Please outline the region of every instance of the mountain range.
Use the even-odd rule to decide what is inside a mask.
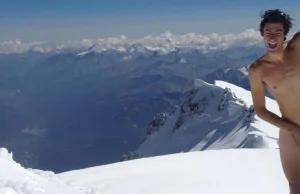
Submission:
[[[59,173],[33,168],[26,168],[14,160],[13,154],[8,152],[7,148],[0,148],[0,193],[7,194],[13,194],[17,193],[30,194],[55,193],[59,194],[70,193],[78,194],[125,193],[195,193],[204,192],[208,194],[215,194],[224,192],[233,194],[244,193],[248,194],[255,193],[286,193],[290,190],[280,165],[280,156],[277,145],[278,135],[278,129],[258,118],[254,111],[250,92],[242,88],[226,82],[217,80],[213,85],[198,79],[194,82],[195,88],[188,93],[187,101],[183,102],[181,107],[176,107],[172,112],[158,115],[149,126],[146,139],[136,151],[133,158],[123,158],[125,161],[79,169]],[[266,97],[266,107],[276,114],[280,114],[276,101]],[[84,159],[85,155],[80,155]],[[263,181],[267,179],[271,181]]]
[[[16,161],[25,166],[58,172],[119,161],[121,156],[128,151],[138,149],[147,132],[147,126],[154,116],[161,112],[170,112],[174,110],[174,106],[179,105],[186,101],[187,95],[194,87],[194,81],[199,78],[207,82],[211,82],[217,78],[243,87],[247,86],[246,74],[239,74],[241,69],[245,69],[258,57],[263,53],[263,49],[257,46],[239,47],[205,53],[196,49],[184,49],[180,48],[164,53],[149,49],[129,56],[127,52],[110,49],[102,51],[88,49],[80,52],[70,51],[41,52],[33,51],[11,54],[0,54],[0,114],[4,120],[0,124],[0,147],[6,147],[15,153]],[[220,75],[220,71],[229,72],[236,72],[228,79],[228,74]],[[84,159],[78,156],[85,155]]]

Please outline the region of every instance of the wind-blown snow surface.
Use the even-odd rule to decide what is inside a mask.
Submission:
[[[160,114],[149,124],[147,136],[139,148],[134,152],[130,152],[123,156],[122,160],[153,156],[183,152],[194,151],[199,151],[215,149],[242,148],[278,148],[277,142],[279,129],[259,118],[255,113],[253,106],[251,92],[229,83],[222,81],[216,81],[215,85],[207,83],[198,79],[195,83],[197,88],[191,92],[188,98],[181,106],[177,108],[171,113],[166,113]],[[267,108],[279,116],[281,115],[277,104],[273,99],[266,98],[266,104]]]
[[[75,185],[70,182],[63,181],[58,178],[53,172],[47,171],[43,171],[31,169],[26,169],[12,159],[12,153],[8,153],[7,149],[1,148],[0,151],[0,194],[62,194],[97,194],[91,189],[80,187]]]
[[[62,173],[63,174],[54,174],[50,172],[29,169],[25,169],[13,161],[5,149],[0,149],[0,193],[5,194],[119,194],[180,194],[187,193],[192,194],[196,193],[211,194],[264,194],[268,193],[277,194],[288,193],[288,186],[281,167],[278,150],[266,149],[251,149],[215,150],[199,152],[182,153],[178,154],[134,160]]]

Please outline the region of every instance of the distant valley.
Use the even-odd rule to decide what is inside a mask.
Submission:
[[[114,50],[107,50],[100,52],[87,52],[83,55],[75,51],[47,52],[32,51],[16,54],[0,54],[0,120],[0,146],[12,150],[17,161],[26,166],[58,172],[119,161],[120,157],[129,150],[135,150],[140,144],[146,133],[148,124],[158,112],[170,112],[185,99],[186,95],[194,86],[194,78],[200,78],[208,82],[219,79],[234,83],[243,87],[247,87],[246,75],[239,73],[241,68],[244,69],[263,53],[263,49],[259,47],[239,47],[207,53],[194,49],[186,50],[178,49],[172,52],[164,53],[148,50],[136,53],[128,59],[128,53]],[[232,72],[231,77],[219,71]]]

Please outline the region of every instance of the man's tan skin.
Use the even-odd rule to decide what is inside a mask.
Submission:
[[[273,14],[269,20],[274,22],[267,22],[266,21],[261,31],[267,51],[268,52],[249,67],[249,79],[255,112],[262,119],[276,126],[280,129],[279,136],[279,147],[282,167],[290,188],[290,194],[300,194],[300,31],[294,35],[289,42],[285,42],[285,38],[287,34],[287,29],[284,28],[284,24],[280,19],[276,18],[280,11],[278,10]],[[271,93],[278,104],[282,115],[278,116],[268,110],[265,105],[265,100],[264,87]]]

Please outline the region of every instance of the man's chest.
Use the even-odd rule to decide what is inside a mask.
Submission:
[[[300,66],[299,62],[294,61],[294,63],[291,62],[293,61],[289,61],[289,62],[285,64],[271,65],[266,67],[263,72],[264,76],[264,81],[269,91],[275,95],[287,95],[293,93],[299,93],[300,95]]]

